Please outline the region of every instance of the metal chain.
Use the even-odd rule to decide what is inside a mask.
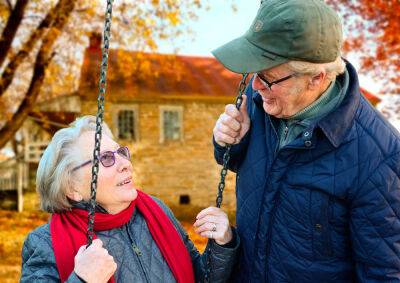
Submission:
[[[232,145],[228,144],[226,147],[226,150],[223,156],[223,167],[220,174],[221,176],[220,182],[218,186],[218,192],[216,200],[216,206],[220,209],[223,198],[223,193],[225,186],[225,178],[227,174],[228,169],[228,165],[230,158],[230,152]],[[238,95],[236,98],[235,104],[237,109],[239,110],[241,106],[243,100],[242,96],[244,91],[246,87],[246,81],[248,74],[243,74],[243,76],[240,82],[238,89]]]
[[[220,181],[218,187],[218,191],[216,201],[216,207],[220,208],[222,203],[223,197],[223,193],[225,186],[225,178],[227,174],[228,170],[228,166],[230,158],[230,152],[232,145],[228,144],[225,148],[226,148],[225,152],[223,156],[223,166],[221,170],[220,177]],[[242,96],[245,90],[246,86],[246,80],[249,74],[245,73],[243,75],[238,88],[238,95],[235,102],[236,108],[239,110],[243,101]],[[209,282],[211,269],[211,248],[210,243],[208,243],[206,249],[206,272],[204,278],[204,282]],[[209,242],[213,240],[209,239]]]
[[[108,66],[108,58],[110,35],[111,28],[112,10],[112,4],[113,0],[107,0],[107,4],[105,16],[105,24],[103,37],[103,41],[104,45],[102,51],[102,58],[100,78],[99,83],[98,106],[96,121],[95,144],[93,155],[92,177],[91,186],[91,195],[88,218],[87,241],[87,246],[90,246],[92,243],[94,232],[93,232],[95,217],[96,197],[99,166],[100,145],[102,134],[102,127],[104,115],[104,104],[106,89],[106,78]]]

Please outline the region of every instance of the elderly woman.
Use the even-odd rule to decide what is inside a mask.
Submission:
[[[159,200],[136,189],[132,177],[132,167],[128,147],[122,147],[113,140],[111,132],[107,126],[103,124],[103,137],[101,141],[100,166],[98,180],[96,213],[94,226],[95,238],[92,244],[86,248],[86,236],[88,212],[88,201],[90,197],[91,168],[94,143],[95,117],[86,116],[77,120],[68,128],[59,130],[54,136],[40,160],[37,176],[37,189],[40,195],[42,210],[52,213],[51,220],[30,233],[25,241],[22,252],[22,271],[21,282],[83,282],[198,282],[203,280],[206,267],[206,255],[200,255],[170,210]],[[196,233],[208,238],[212,238],[210,258],[211,262],[210,282],[228,281],[236,256],[239,240],[231,228],[226,214],[218,208],[210,207],[198,213],[194,224]]]

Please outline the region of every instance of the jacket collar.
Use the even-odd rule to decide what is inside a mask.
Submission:
[[[313,133],[316,128],[320,128],[330,142],[334,147],[338,147],[343,142],[350,130],[356,113],[356,110],[360,102],[360,94],[358,78],[356,71],[352,65],[346,60],[346,68],[349,75],[349,85],[343,101],[336,109],[324,117],[316,123],[312,124],[307,131]],[[262,99],[260,95],[257,91],[253,91],[252,96],[254,102],[263,112]],[[343,75],[341,75],[336,79],[341,80]],[[271,120],[275,120],[277,119],[271,116]],[[252,80],[248,83],[251,84]]]
[[[344,99],[337,109],[336,109],[327,115],[317,122],[317,126],[322,130],[325,135],[334,147],[338,147],[341,143],[342,144],[350,130],[354,121],[357,109],[360,103],[360,92],[358,78],[357,74],[354,68],[350,63],[346,61],[346,68],[348,72],[349,76],[349,83],[346,95]]]

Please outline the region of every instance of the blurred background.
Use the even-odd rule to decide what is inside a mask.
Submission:
[[[131,149],[134,168],[134,183],[145,191],[164,200],[182,222],[197,246],[203,250],[205,241],[194,235],[191,228],[195,215],[203,208],[215,203],[220,167],[214,162],[211,138],[213,126],[226,104],[234,101],[240,76],[227,71],[211,55],[212,50],[244,33],[250,25],[260,5],[260,0],[116,0],[113,5],[113,17],[105,111],[105,119],[119,143],[127,145]],[[0,268],[0,282],[17,282],[20,274],[20,255],[22,244],[28,232],[47,221],[50,216],[38,210],[38,198],[35,192],[35,173],[42,153],[54,133],[67,125],[80,115],[96,114],[104,14],[106,1],[79,0],[0,0]],[[400,2],[396,0],[327,0],[341,15],[345,30],[344,56],[358,69],[363,94],[396,127],[400,130],[400,33]],[[223,207],[234,223],[235,210],[234,175],[231,171],[228,175]]]

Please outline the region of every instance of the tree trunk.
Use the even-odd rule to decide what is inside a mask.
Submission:
[[[29,113],[32,109],[40,92],[41,87],[43,83],[46,69],[52,58],[52,46],[62,31],[70,15],[74,8],[76,1],[66,0],[60,0],[59,5],[60,5],[60,9],[57,14],[53,24],[48,32],[43,39],[40,49],[36,57],[33,74],[29,88],[22,102],[17,110],[0,131],[0,148],[3,148],[6,144],[9,141],[22,125]]]

